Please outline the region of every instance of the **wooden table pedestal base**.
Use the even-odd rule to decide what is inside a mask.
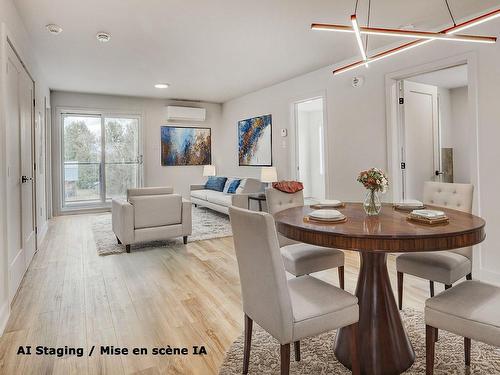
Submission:
[[[359,304],[359,358],[361,366],[361,373],[368,375],[391,375],[401,374],[412,365],[415,359],[414,351],[402,323],[391,286],[387,268],[387,253],[361,252],[361,267],[356,290],[356,294]],[[339,329],[336,337],[335,354],[338,360],[348,368],[351,368],[349,331],[345,329]]]

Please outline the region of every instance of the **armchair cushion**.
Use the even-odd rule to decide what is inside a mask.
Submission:
[[[180,224],[182,220],[181,208],[182,204],[182,199],[180,195],[176,194],[171,194],[167,195],[136,196],[129,199],[130,203],[134,206],[134,213],[135,229],[149,228],[176,224]]]
[[[345,291],[313,277],[307,275],[288,280],[288,284],[293,313],[294,324],[293,333],[293,341],[308,337],[355,323],[359,318],[359,310],[357,297]]]
[[[500,288],[492,285],[475,281],[465,281],[447,290],[432,298],[426,300],[425,315],[426,324],[436,328],[443,329],[456,334],[476,340],[484,342],[491,345],[500,346]]]
[[[441,251],[439,252],[407,253],[399,255],[396,259],[396,267],[398,272],[406,273],[429,280],[445,284],[451,285],[461,278],[472,272],[472,262],[465,256],[449,251]]]
[[[307,274],[324,270],[330,268],[336,268],[344,265],[344,254],[341,250],[316,246],[304,243],[297,243],[282,247],[281,250],[285,267],[287,271],[296,276],[306,275]]]

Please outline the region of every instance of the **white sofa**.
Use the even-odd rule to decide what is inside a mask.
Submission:
[[[184,200],[179,194],[173,194],[173,187],[160,187],[156,188],[127,189],[127,200],[112,199],[112,227],[119,244],[125,245],[126,251],[130,253],[130,245],[135,243],[169,239],[175,237],[183,237],[184,243],[187,243],[187,238],[192,232],[191,202]]]
[[[205,189],[205,185],[202,184],[190,185],[190,196],[192,204],[203,206],[228,215],[230,205],[242,208],[248,209],[248,195],[253,193],[262,192],[262,184],[258,179],[250,178],[241,178],[240,186],[235,194],[231,194]],[[230,178],[240,178],[238,177],[227,177]]]

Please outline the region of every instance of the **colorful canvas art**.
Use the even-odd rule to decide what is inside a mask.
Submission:
[[[239,166],[272,166],[272,115],[265,115],[257,117],[240,121],[239,120],[238,127],[239,153]]]
[[[211,128],[182,127],[161,126],[161,165],[167,166],[207,165],[211,163]]]

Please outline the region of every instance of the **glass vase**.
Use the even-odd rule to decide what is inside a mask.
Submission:
[[[379,214],[381,210],[382,206],[378,193],[374,190],[368,190],[365,199],[363,203],[363,207],[365,211],[368,216],[375,216]]]

